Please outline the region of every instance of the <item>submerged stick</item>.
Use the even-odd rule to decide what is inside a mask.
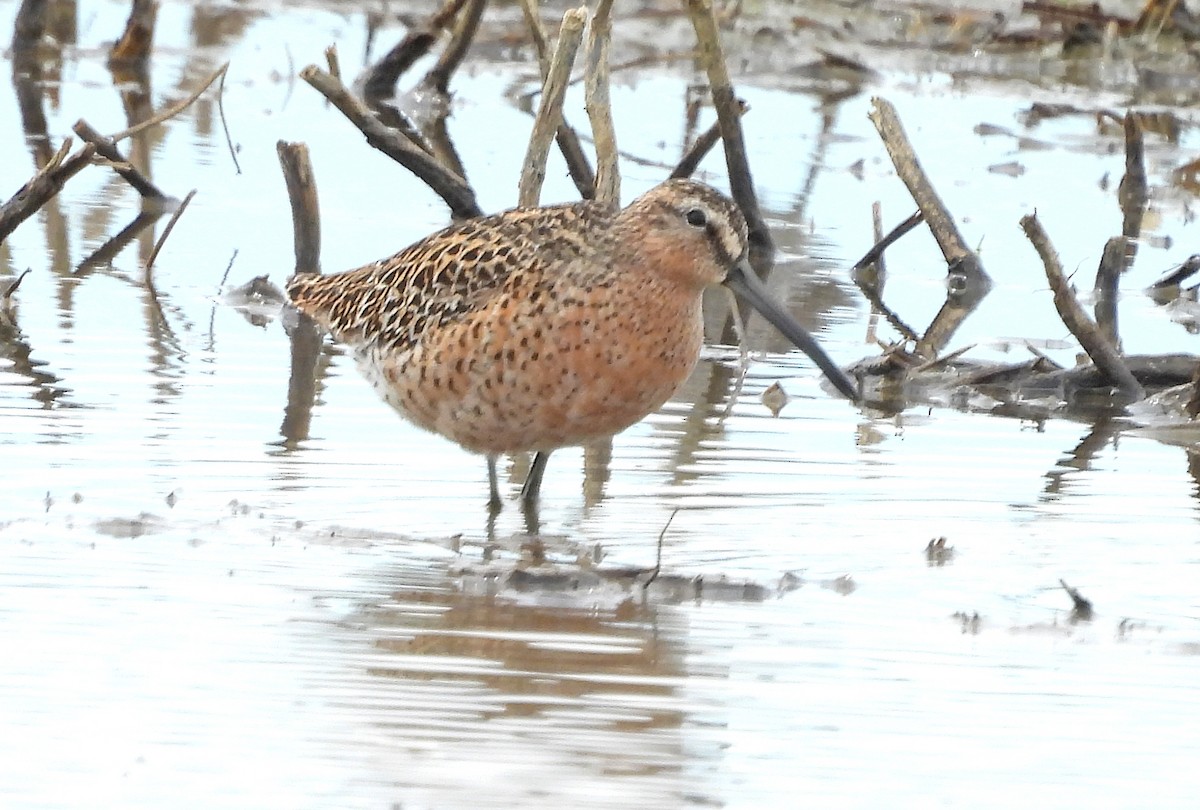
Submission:
[[[109,140],[115,144],[125,139],[166,121],[185,110],[199,98],[215,81],[223,76],[229,67],[229,62],[226,62],[205,80],[202,85],[185,99],[179,103],[132,127],[109,136]]]
[[[616,209],[620,202],[620,179],[615,128],[613,123],[610,100],[608,52],[611,29],[612,0],[601,0],[589,24],[585,64],[585,107],[591,124],[597,159],[597,169],[595,183],[595,200]]]
[[[76,152],[68,157],[72,140],[66,138],[58,152],[10,199],[0,206],[0,241],[4,240],[19,224],[32,215],[60,191],[68,180],[92,162],[95,150],[93,144],[85,144]]]
[[[532,206],[537,205],[545,175],[550,140],[556,132],[561,121],[561,109],[569,76],[582,36],[587,17],[586,7],[566,11],[563,18],[558,41],[544,84],[540,105],[534,124],[521,173],[519,185],[518,204],[522,206]]]
[[[278,156],[285,181],[291,206],[294,234],[295,274],[320,272],[320,247],[321,243],[319,202],[307,145],[303,143],[291,143],[279,140],[276,146]]]
[[[700,47],[700,61],[706,71],[725,149],[732,195],[746,217],[751,245],[761,256],[774,256],[774,243],[759,207],[748,162],[740,118],[739,106],[733,90],[720,40],[711,0],[686,0],[686,4]]]
[[[395,160],[423,181],[445,201],[455,219],[473,218],[482,214],[473,191],[466,182],[398,132],[386,126],[356,97],[340,82],[314,65],[310,65],[300,71],[300,76],[338,108],[362,133],[369,144]]]
[[[1120,355],[1086,314],[1071,290],[1056,252],[1035,214],[1023,216],[1019,223],[1042,260],[1054,298],[1054,303],[1064,323],[1077,339],[1096,367],[1126,396],[1133,400],[1144,398],[1144,391]]]
[[[167,200],[168,196],[138,170],[127,161],[115,144],[92,127],[83,119],[79,119],[72,128],[79,137],[94,147],[97,154],[115,164],[112,169],[134,188],[142,197],[157,201]]]
[[[884,99],[877,97],[873,99],[873,109],[868,116],[876,127],[900,178],[904,183],[920,209],[943,254],[947,264],[956,266],[959,271],[974,277],[987,278],[977,255],[969,248],[955,224],[952,216],[933,187],[912,148],[894,107]]]
[[[152,270],[157,257],[176,224],[197,192],[194,188],[185,197],[173,214],[164,229],[163,233],[155,244],[147,262],[145,273],[147,286],[153,290],[154,286],[152,280]]]

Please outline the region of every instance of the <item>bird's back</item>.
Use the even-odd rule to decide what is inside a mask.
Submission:
[[[499,214],[456,223],[413,244],[390,257],[353,270],[330,275],[302,274],[290,280],[287,291],[292,303],[343,342],[355,346],[373,344],[400,352],[415,345],[427,334],[464,317],[488,303],[509,285],[539,283],[548,274],[585,262],[599,248],[614,212],[590,202],[565,205],[511,210]]]

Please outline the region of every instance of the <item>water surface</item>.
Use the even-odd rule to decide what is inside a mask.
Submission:
[[[8,807],[742,807],[787,806],[1110,807],[1191,805],[1196,790],[1199,626],[1196,460],[1192,449],[1131,431],[1130,422],[1022,421],[921,405],[892,416],[854,409],[822,389],[807,360],[751,320],[752,360],[739,387],[738,352],[715,345],[671,404],[615,439],[606,473],[575,450],[556,452],[543,492],[541,538],[532,544],[515,507],[487,525],[483,461],[405,424],[378,401],[341,348],[326,346],[307,439],[284,436],[291,346],[278,320],[253,325],[221,293],[262,273],[281,285],[292,267],[290,214],[274,151],[278,138],[310,144],[321,200],[325,269],[347,268],[384,256],[445,223],[446,211],[417,181],[376,152],[293,73],[336,41],[347,75],[404,32],[387,19],[369,45],[363,11],[331,3],[257,11],[163,4],[151,76],[152,106],[164,107],[228,59],[224,104],[242,173],[227,154],[215,105],[207,97],[140,143],[155,181],[175,196],[199,190],[157,261],[150,292],[142,270],[163,220],[102,267],[78,266],[138,214],[137,195],[102,169],[89,169],[0,248],[0,282],[30,268],[0,347],[0,620],[8,652],[0,658],[0,796]],[[879,352],[867,338],[870,310],[845,271],[870,244],[870,203],[879,199],[889,223],[913,209],[866,117],[872,93],[894,101],[929,172],[996,284],[949,348],[977,344],[973,357],[1015,357],[1029,338],[1066,363],[1075,355],[1017,219],[1035,208],[1084,289],[1107,238],[1121,231],[1114,187],[1124,168],[1119,138],[1082,114],[1023,127],[1031,97],[1122,108],[1123,90],[954,75],[934,69],[888,72],[848,99],[821,99],[800,82],[749,63],[742,85],[751,162],[782,256],[770,284],[843,364]],[[530,121],[508,91],[534,86],[530,55],[490,40],[456,78],[451,130],[485,209],[511,206]],[[1197,352],[1196,338],[1139,291],[1195,249],[1189,202],[1167,177],[1198,145],[1190,125],[1175,143],[1150,135],[1151,220],[1120,305],[1127,352]],[[679,155],[693,69],[685,62],[620,74],[613,95],[629,198],[661,179]],[[79,9],[75,36],[41,98],[54,146],[81,116],[104,132],[127,124],[102,48],[123,26],[124,5],[105,2]],[[888,302],[912,324],[925,325],[944,301],[944,264],[928,236],[914,234],[889,253]],[[0,187],[15,190],[35,169],[14,93],[0,93]],[[1093,621],[1073,624],[1061,577],[1095,602]],[[632,571],[655,564],[657,537],[674,513],[662,543],[662,580],[644,592]],[[562,166],[552,162],[544,200],[572,198]],[[951,561],[933,566],[922,549],[941,535],[956,549]],[[777,381],[792,398],[777,418],[759,400]],[[513,496],[524,472],[516,462],[502,473]],[[712,158],[702,177],[722,187],[722,162]],[[1009,128],[1013,135],[975,135],[981,122]],[[571,95],[567,114],[582,125],[581,95]],[[0,29],[9,30],[16,3],[2,3]],[[987,171],[1015,160],[1022,175]]]

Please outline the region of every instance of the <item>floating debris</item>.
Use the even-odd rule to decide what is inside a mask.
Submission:
[[[774,417],[778,417],[783,408],[786,406],[789,400],[789,396],[777,380],[765,390],[761,396],[761,403],[768,408]]]
[[[927,563],[931,566],[941,567],[952,560],[955,555],[955,548],[947,545],[947,537],[941,536],[930,540],[925,548],[925,552]]]
[[[959,611],[952,614],[952,617],[960,622],[962,634],[978,635],[980,633],[982,621],[980,615],[976,610],[969,613]]]
[[[1083,622],[1090,622],[1093,618],[1094,613],[1092,602],[1084,597],[1078,590],[1068,585],[1064,580],[1060,579],[1060,584],[1073,601],[1073,607],[1069,619],[1070,623]]]

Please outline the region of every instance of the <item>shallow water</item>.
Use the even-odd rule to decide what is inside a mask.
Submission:
[[[325,269],[347,268],[388,254],[446,222],[445,210],[417,181],[376,153],[306,85],[287,77],[337,41],[345,73],[357,72],[369,47],[359,8],[319,5],[262,12],[163,4],[152,74],[154,107],[176,100],[225,60],[232,61],[223,99],[242,174],[227,154],[215,106],[207,97],[145,140],[154,180],[173,195],[199,189],[157,261],[152,295],[141,271],[165,219],[104,268],[76,267],[138,213],[137,195],[102,169],[89,169],[0,248],[0,282],[27,268],[13,325],[0,332],[0,454],[8,471],[0,497],[0,719],[0,799],[10,807],[531,807],[824,806],[1101,807],[1188,806],[1195,800],[1200,636],[1197,464],[1193,451],[1116,423],[1026,422],[924,405],[890,416],[856,410],[823,391],[807,360],[751,320],[752,361],[739,390],[737,351],[711,346],[687,387],[660,412],[615,439],[606,473],[576,449],[555,453],[545,485],[538,543],[512,506],[488,527],[483,461],[406,425],[378,402],[341,349],[327,345],[307,439],[284,438],[291,345],[278,320],[255,327],[222,294],[264,272],[279,285],[293,266],[290,215],[273,148],[279,138],[310,144],[321,198]],[[1024,356],[1019,339],[1035,340],[1063,363],[1075,355],[1017,219],[1035,208],[1083,289],[1107,239],[1121,230],[1114,190],[1124,168],[1121,141],[1083,114],[1024,128],[1018,118],[1033,98],[1123,109],[1125,88],[1061,86],[930,71],[890,72],[848,99],[823,101],[785,70],[744,76],[749,154],[782,254],[771,285],[843,364],[879,352],[865,337],[871,312],[845,271],[870,244],[870,203],[880,199],[889,224],[913,209],[866,117],[872,94],[895,102],[925,165],[996,285],[951,343],[983,358]],[[511,206],[530,120],[504,94],[533,84],[530,63],[493,44],[457,76],[451,129],[485,209]],[[1190,125],[1176,142],[1148,137],[1152,211],[1137,262],[1122,283],[1121,330],[1127,352],[1197,352],[1196,337],[1139,291],[1195,249],[1189,198],[1166,179],[1198,146]],[[691,68],[683,63],[620,74],[612,93],[622,149],[626,199],[660,179],[679,154]],[[79,116],[106,133],[127,125],[101,46],[121,30],[126,8],[107,2],[79,9],[76,40],[43,102],[55,146]],[[942,305],[944,265],[929,237],[914,233],[889,252],[888,303],[920,329]],[[34,171],[13,92],[0,94],[0,188],[15,189]],[[1095,602],[1094,620],[1073,624],[1060,577]],[[572,197],[561,166],[552,163],[544,200]],[[759,398],[777,380],[792,399],[774,418]],[[956,552],[943,566],[926,560],[925,543],[944,535]],[[661,531],[661,578],[643,590],[640,570],[654,565]],[[372,55],[402,35],[390,21],[379,31]],[[722,162],[712,158],[703,177],[723,186]],[[9,30],[16,3],[0,3],[0,30]],[[1012,135],[975,135],[980,123],[1007,127]],[[524,471],[503,469],[512,496]],[[987,171],[1015,160],[1023,175]],[[582,125],[581,96],[567,112]]]

